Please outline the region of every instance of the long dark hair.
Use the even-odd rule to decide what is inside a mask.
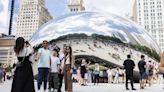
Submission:
[[[18,37],[16,40],[14,50],[16,54],[19,54],[20,51],[23,50],[25,41],[23,37]]]
[[[56,52],[57,52],[57,57],[59,57],[59,52],[56,48],[52,50]]]
[[[70,51],[70,56],[69,56],[71,64],[72,64],[72,48],[73,47],[69,46],[68,47]]]

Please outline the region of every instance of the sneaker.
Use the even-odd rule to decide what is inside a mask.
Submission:
[[[134,88],[132,88],[132,90],[137,90]]]
[[[126,88],[126,90],[129,90],[129,88]]]

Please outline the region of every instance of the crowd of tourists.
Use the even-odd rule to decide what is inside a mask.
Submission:
[[[47,40],[44,40],[42,44],[42,48],[39,48],[39,49],[36,56],[35,57],[35,61],[38,62],[38,69],[37,84],[38,92],[41,92],[42,85],[43,83],[43,88],[44,92],[48,89],[51,92],[55,91],[60,92],[62,92],[61,91],[63,80],[64,78],[65,88],[65,92],[73,92],[72,85],[72,76],[74,65],[74,57],[72,54],[72,50],[71,46],[66,46],[68,45],[62,46],[63,50],[56,46],[52,51],[49,48],[49,44]],[[16,39],[16,44],[14,48],[14,50],[18,59],[18,63],[15,64],[16,70],[15,68],[13,79],[12,87],[11,92],[35,92],[34,85],[34,79],[32,67],[31,65],[32,63],[29,58],[34,52],[33,48],[31,46],[28,42],[25,42],[24,38],[20,37]],[[49,84],[48,86],[47,88],[47,84]]]
[[[127,54],[127,58],[123,63],[123,67],[116,67],[110,66],[105,69],[101,69],[102,66],[97,63],[93,63],[84,59],[81,60],[81,64],[77,66],[75,66],[75,58],[73,55],[72,47],[68,45],[64,45],[63,47],[54,46],[50,50],[49,46],[49,42],[45,39],[42,43],[42,47],[37,50],[37,52],[34,51],[33,47],[31,47],[30,43],[26,41],[22,37],[18,37],[16,40],[14,50],[16,54],[18,62],[12,67],[16,67],[14,69],[13,80],[12,85],[11,92],[35,92],[34,81],[34,77],[33,73],[32,64],[34,62],[38,62],[38,75],[36,79],[37,79],[37,88],[38,92],[42,92],[41,91],[43,87],[44,92],[49,89],[49,92],[61,92],[61,89],[64,82],[65,86],[65,92],[73,92],[73,82],[77,82],[81,85],[83,86],[87,86],[89,82],[94,84],[92,85],[97,85],[100,83],[110,83],[114,84],[125,83],[126,90],[129,90],[128,85],[128,81],[130,80],[132,90],[136,90],[133,84],[134,82],[134,70],[136,66],[138,66],[140,77],[140,89],[144,89],[148,83],[150,87],[154,82],[159,80],[158,71],[158,65],[150,60],[145,60],[145,56],[141,54],[141,60],[137,61],[139,65],[135,65],[134,61],[131,58],[131,52],[128,56]],[[2,65],[1,63],[0,66],[0,82],[5,81],[6,77],[5,70]],[[33,59],[34,61],[30,59],[34,54],[35,52],[35,56]],[[94,68],[89,67],[94,65]]]

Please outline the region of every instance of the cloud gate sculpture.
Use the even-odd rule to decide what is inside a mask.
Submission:
[[[90,35],[93,33],[95,33],[103,35],[113,36],[118,38],[125,43],[139,44],[147,46],[147,47],[155,49],[158,53],[160,50],[157,44],[156,43],[142,28],[131,21],[125,18],[112,14],[107,14],[92,12],[82,12],[80,13],[73,13],[62,16],[55,19],[49,22],[44,25],[38,30],[36,32],[32,37],[31,40],[32,44],[35,45],[40,43],[44,40],[51,40],[63,35],[74,33],[84,33]]]
[[[154,60],[155,61],[154,59],[144,53],[141,52],[130,48],[127,46],[120,45],[113,43],[107,42],[103,42],[103,39],[99,40],[95,39],[93,34],[97,34],[96,36],[102,36],[110,38],[111,37],[119,39],[119,40],[125,44],[131,44],[136,45],[145,46],[156,51],[158,53],[160,53],[160,50],[158,46],[154,40],[144,31],[145,30],[133,22],[125,18],[112,14],[107,14],[92,12],[82,12],[78,13],[71,13],[57,18],[49,22],[44,25],[38,30],[34,34],[31,39],[30,41],[33,46],[36,46],[40,44],[44,40],[52,41],[52,40],[60,38],[62,36],[66,36],[65,40],[56,41],[55,44],[59,45],[57,46],[63,46],[61,45],[70,43],[73,49],[73,52],[76,56],[81,57],[89,56],[91,57],[93,56],[102,59],[98,61],[100,61],[105,60],[103,61],[109,62],[114,65],[122,66],[123,60],[126,59],[126,55],[130,53],[135,61],[136,65],[140,59],[140,54],[144,54],[148,57],[145,58]],[[77,34],[76,39],[69,37],[68,39],[68,36],[76,36],[74,35],[67,35],[70,34]],[[85,34],[85,38],[81,38],[79,34]],[[138,71],[137,66],[134,70]]]

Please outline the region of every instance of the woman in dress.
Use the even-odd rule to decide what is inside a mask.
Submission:
[[[21,63],[19,67],[17,66],[15,71],[14,73],[14,77],[13,79],[11,92],[35,92],[34,85],[34,81],[33,72],[32,68],[31,63],[29,60],[29,57],[32,52],[33,54],[33,50],[31,46],[26,42],[25,44],[25,41],[23,37],[20,37],[16,39],[16,41],[14,49],[15,52],[19,63],[20,61]]]
[[[72,48],[69,46],[66,48],[67,52],[65,57],[63,70],[64,74],[65,88],[65,92],[73,92],[72,83],[73,85],[72,80],[72,76],[74,65],[74,61],[75,63],[74,59],[75,60],[73,55],[72,54]]]

